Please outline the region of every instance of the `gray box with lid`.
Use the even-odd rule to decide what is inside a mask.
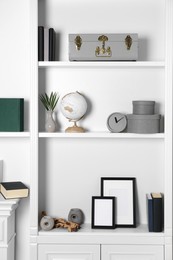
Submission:
[[[144,134],[149,133],[147,134],[154,133],[159,133],[160,131],[160,120],[161,116],[159,114],[149,115],[140,115],[128,114],[127,117],[128,121],[127,128],[127,132],[132,133],[139,133]]]
[[[138,58],[138,34],[134,33],[133,34],[127,33],[121,34],[69,34],[69,60],[72,61],[136,61]]]
[[[140,101],[133,101],[133,114],[140,115],[153,115],[154,113],[154,111],[155,101],[142,101],[138,100]]]

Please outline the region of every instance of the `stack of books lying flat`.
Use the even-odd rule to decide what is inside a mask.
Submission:
[[[26,186],[26,185],[19,181],[15,181],[17,182],[2,182],[0,185],[0,192],[3,196],[6,199],[23,198],[28,197],[29,190]]]

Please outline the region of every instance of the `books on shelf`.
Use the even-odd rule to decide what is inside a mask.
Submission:
[[[148,228],[149,232],[162,232],[163,228],[163,197],[161,193],[150,193],[152,194],[147,194],[147,198],[148,214]]]
[[[148,228],[149,232],[153,232],[153,202],[151,194],[147,194],[148,211]]]
[[[22,98],[0,98],[0,132],[19,132],[24,131],[24,99]]]
[[[49,61],[55,61],[55,45],[56,41],[55,32],[53,28],[49,28]]]
[[[38,29],[38,61],[44,61],[44,28],[43,26],[39,26]]]
[[[23,198],[28,197],[29,191],[29,190],[24,183],[23,183],[19,181],[14,181],[16,182],[2,182],[0,185],[0,191],[4,198],[6,199]]]
[[[45,28],[42,26],[38,26],[38,61],[55,61],[55,47],[56,39],[55,30],[52,28]]]

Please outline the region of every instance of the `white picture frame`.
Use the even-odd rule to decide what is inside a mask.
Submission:
[[[115,227],[115,198],[113,197],[105,197],[93,196],[92,199],[92,219],[91,224],[92,228],[107,229],[114,229]]]
[[[111,196],[115,197],[115,206],[116,210],[115,219],[115,223],[117,227],[136,227],[136,220],[135,193],[135,178],[131,178],[107,177],[102,177],[101,180],[101,196]]]

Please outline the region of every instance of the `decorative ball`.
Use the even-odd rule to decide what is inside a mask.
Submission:
[[[83,210],[81,210],[77,208],[72,208],[74,209],[71,209],[68,215],[68,220],[75,223],[80,224],[82,224],[84,221],[84,215],[82,211]]]
[[[77,121],[81,119],[85,114],[87,110],[87,104],[86,100],[83,95],[78,92],[73,92],[64,96],[61,101],[60,106],[62,114],[68,119],[72,121]]]
[[[54,225],[54,219],[52,217],[48,216],[44,216],[44,218],[43,216],[40,222],[40,225],[43,230],[48,231],[52,229],[53,229]]]

